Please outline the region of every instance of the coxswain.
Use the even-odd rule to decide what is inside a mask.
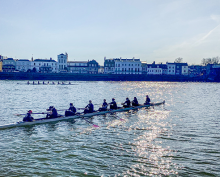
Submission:
[[[132,102],[132,106],[139,106],[138,101],[136,97],[134,97],[134,100]]]
[[[31,122],[35,119],[30,115],[32,114],[32,110],[29,110],[23,119],[24,122]]]
[[[150,99],[148,95],[146,95],[146,100],[144,104],[145,105],[149,105],[150,103]]]
[[[101,108],[99,108],[99,111],[106,111],[107,109],[108,103],[106,102],[106,98],[105,100],[104,98],[103,103]]]
[[[114,98],[112,98],[112,102],[108,104],[110,104],[110,109],[117,109],[118,107],[117,108],[117,103],[116,103]]]
[[[89,104],[85,107],[84,112],[84,114],[89,113],[95,112],[94,111],[94,107],[91,100],[89,100]]]
[[[73,103],[70,103],[70,105],[69,109],[65,111],[65,115],[66,117],[69,116],[75,115],[76,111],[76,109],[73,105]]]
[[[127,97],[125,102],[121,104],[123,104],[123,107],[128,108],[126,107],[130,107],[130,103],[131,103],[128,97]]]

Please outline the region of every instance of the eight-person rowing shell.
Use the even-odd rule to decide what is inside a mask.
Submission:
[[[112,98],[112,102],[111,102],[108,104],[104,98],[103,103],[101,109],[100,107],[98,111],[105,111],[109,110],[107,108],[109,104],[110,106],[110,110],[118,109],[117,104],[114,98]],[[48,110],[47,108],[48,113],[47,114],[46,119],[56,118],[62,116],[58,114],[57,111],[54,106],[50,106]],[[69,109],[65,111],[65,116],[74,116],[76,113],[76,109],[73,105],[73,103],[70,103],[70,105]],[[91,100],[89,100],[89,104],[84,108],[84,114],[91,113],[95,112],[94,111],[94,107]],[[23,119],[23,121],[29,122],[34,121],[34,118],[31,116],[32,112],[30,109]],[[128,97],[127,97],[125,102],[123,103],[122,104],[124,108],[127,108],[131,106],[131,103]],[[135,96],[134,99],[132,102],[132,106],[139,106],[138,100]],[[146,100],[144,104],[145,105],[150,105],[150,99],[148,95],[146,95]]]

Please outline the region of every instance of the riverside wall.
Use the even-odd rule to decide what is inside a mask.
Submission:
[[[72,81],[161,81],[182,82],[188,82],[186,81],[193,82],[204,82],[205,80],[204,78],[198,77],[193,77],[185,76],[179,75],[181,76],[175,75],[156,75],[136,74],[87,74],[83,74],[63,73],[37,73],[17,72],[1,72],[0,75],[0,80],[51,80]]]

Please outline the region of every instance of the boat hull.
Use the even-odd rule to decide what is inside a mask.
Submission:
[[[91,116],[101,115],[109,113],[122,112],[132,110],[139,109],[145,107],[156,106],[161,105],[165,103],[165,101],[157,103],[152,103],[148,105],[143,105],[132,107],[116,109],[117,110],[110,110],[98,112],[89,113],[81,115],[77,115],[65,117],[65,116],[60,117],[51,119],[35,119],[35,121],[31,122],[22,122],[24,121],[17,122],[13,124],[4,125],[0,126],[0,129],[13,128],[13,127],[26,126],[40,124],[53,122],[57,122],[65,120],[72,120],[79,119],[87,117],[93,117]]]

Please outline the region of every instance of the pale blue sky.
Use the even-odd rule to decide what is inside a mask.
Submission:
[[[46,59],[51,57],[56,60],[58,54],[66,52],[69,54],[69,60],[74,60],[78,61],[95,59],[103,66],[104,56],[108,58],[130,58],[135,57],[152,64],[153,61],[166,63],[166,61],[173,62],[175,58],[182,57],[184,62],[191,64],[200,64],[202,59],[210,57],[220,56],[220,0],[107,0],[14,0],[0,0],[0,55],[21,59],[31,59],[31,57]]]

